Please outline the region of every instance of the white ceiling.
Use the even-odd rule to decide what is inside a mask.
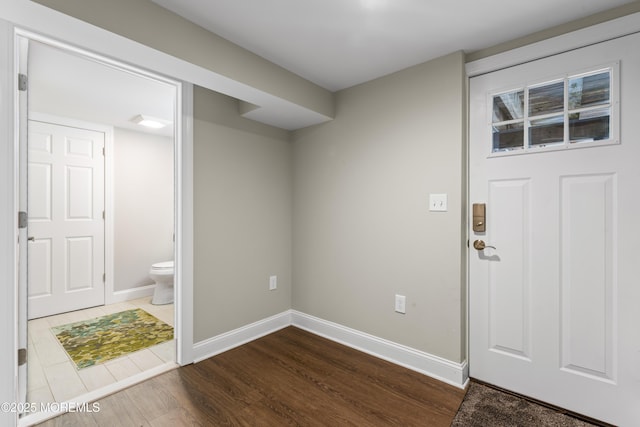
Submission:
[[[352,86],[458,50],[469,52],[488,47],[628,3],[634,0],[550,0],[521,1],[507,0],[232,0],[152,0],[158,4],[215,33],[327,89],[334,91]]]
[[[171,85],[134,74],[34,41],[29,43],[29,111],[43,113],[166,136],[173,136],[173,125],[155,131],[141,126],[131,121],[135,116],[141,114],[172,122],[174,117],[174,108],[175,88]]]

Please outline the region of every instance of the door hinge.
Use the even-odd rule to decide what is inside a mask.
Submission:
[[[27,91],[28,83],[28,76],[24,74],[18,74],[18,90],[21,91]]]
[[[26,228],[28,224],[28,216],[27,212],[23,211],[19,211],[18,214],[18,227],[19,229]]]
[[[103,282],[106,282],[106,273],[103,273],[103,277],[102,278]]]
[[[25,348],[21,348],[19,349],[18,350],[18,366],[21,366],[27,363],[27,349]]]
[[[102,215],[103,221],[106,217],[105,214],[105,210],[104,212],[103,210]]]
[[[105,146],[104,148],[103,146],[102,151],[103,156],[107,155],[105,153]]]

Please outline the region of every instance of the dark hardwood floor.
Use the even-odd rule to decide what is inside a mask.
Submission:
[[[177,369],[100,400],[100,413],[68,413],[39,425],[46,426],[260,426],[449,426],[465,394],[462,390],[299,329],[290,327],[196,364]]]

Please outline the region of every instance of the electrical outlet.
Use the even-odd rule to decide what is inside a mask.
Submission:
[[[273,275],[275,276],[270,276],[269,281],[269,290],[273,290],[277,289],[277,276]]]
[[[406,313],[406,298],[404,295],[400,295],[396,294],[395,297],[395,311],[399,313],[404,314]]]

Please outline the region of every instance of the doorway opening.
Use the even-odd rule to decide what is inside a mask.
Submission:
[[[40,39],[21,36],[23,49],[19,54],[28,59],[28,112],[19,118],[28,140],[21,140],[21,151],[35,164],[22,163],[21,193],[28,194],[29,238],[27,259],[26,290],[21,296],[30,320],[25,332],[28,351],[27,380],[22,381],[28,402],[64,402],[101,389],[117,388],[118,383],[145,372],[176,364],[177,317],[172,298],[152,302],[156,286],[149,274],[152,265],[180,260],[173,241],[179,232],[177,168],[179,157],[180,84],[145,72],[120,67],[109,61]],[[140,308],[175,329],[174,339],[111,360],[80,369],[56,338],[55,328]],[[63,243],[55,250],[53,236],[33,236],[38,220],[44,224],[47,215],[35,215],[38,208],[53,217],[66,216],[79,223],[84,216],[102,220],[93,235],[83,231],[82,236],[62,235]],[[99,193],[99,171],[91,170],[85,165],[54,165],[30,155],[39,148],[71,152],[73,158],[96,154],[104,168],[102,189],[105,195]],[[66,305],[66,295],[60,295],[59,302],[41,304],[47,310],[36,312],[38,301],[56,292],[55,279],[63,284],[57,287],[72,297],[91,287],[94,297],[77,299],[77,304]],[[164,125],[163,129],[146,130],[134,119],[140,115],[158,118]],[[90,132],[103,139],[104,151],[88,142],[94,137],[74,137],[79,130]],[[53,205],[59,188],[67,192],[57,214]],[[62,129],[61,147],[54,147],[53,133]],[[55,166],[63,170],[58,187],[53,184]],[[39,132],[50,137],[45,139],[31,138]],[[62,265],[54,265],[59,257],[61,251],[63,256]]]

